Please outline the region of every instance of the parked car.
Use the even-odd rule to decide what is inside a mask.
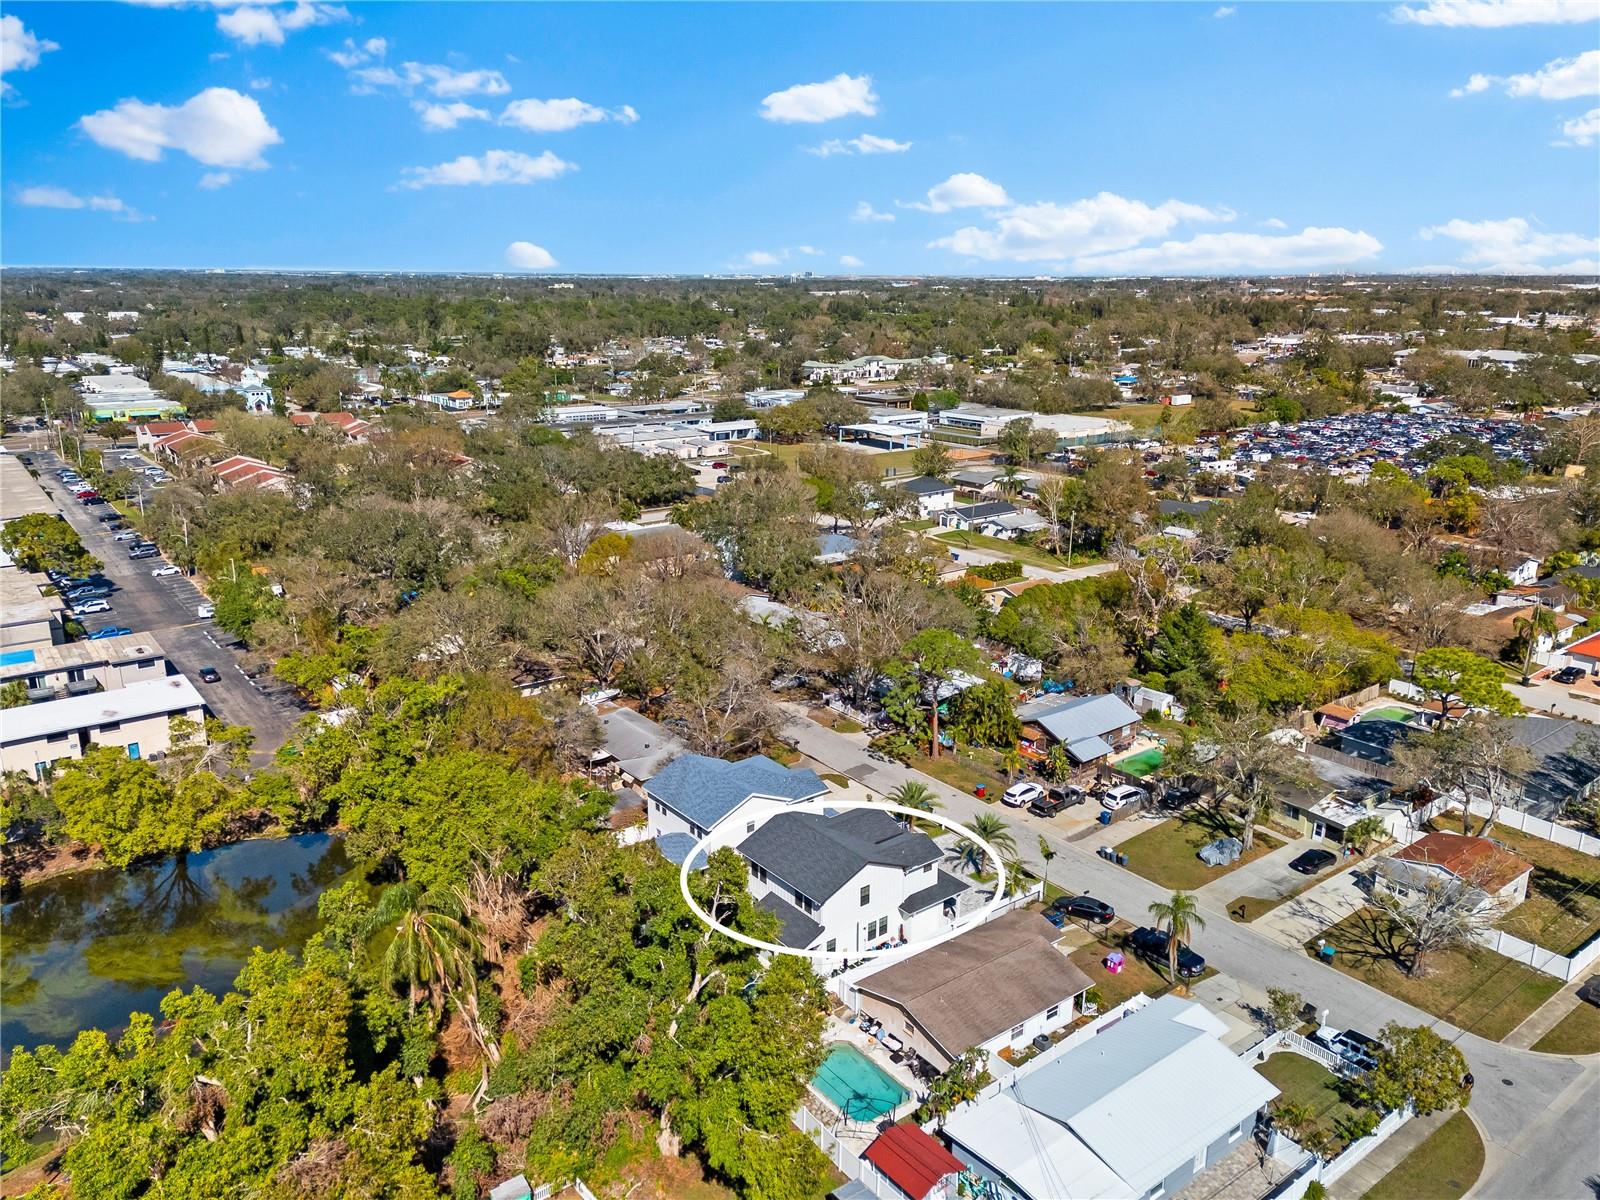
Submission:
[[[1338,862],[1338,856],[1332,852],[1320,849],[1309,849],[1288,863],[1290,869],[1306,875],[1314,875]]]
[[[73,615],[80,616],[111,611],[112,606],[105,598],[90,598],[73,605],[72,610]]]
[[[130,627],[112,626],[106,626],[87,634],[88,640],[99,640],[113,637],[130,635],[134,632]]]
[[[169,564],[154,568],[151,572],[152,577],[164,577],[178,575],[182,573],[181,568],[175,565]]]
[[[716,461],[711,464],[712,468],[719,471],[726,470],[728,465],[725,461]]]
[[[1143,790],[1132,785],[1122,784],[1111,787],[1101,798],[1101,803],[1106,809],[1114,811],[1119,810],[1130,804],[1142,801],[1145,795]]]
[[[107,504],[105,498],[97,494],[81,498],[81,502],[86,506],[90,507],[101,506]]]
[[[114,541],[122,542],[133,541],[139,538],[139,534],[135,531],[130,529],[117,532],[113,538]]]
[[[1553,682],[1565,686],[1579,683],[1586,674],[1582,668],[1575,666],[1567,666],[1554,673],[1551,677]]]
[[[729,474],[721,474],[716,477],[716,483],[721,484],[730,483],[733,477]]]
[[[1053,899],[1048,910],[1062,913],[1067,916],[1098,924],[1110,923],[1115,917],[1114,906],[1086,894],[1075,896],[1064,896]]]
[[[221,677],[220,673],[214,666],[205,666],[199,670],[198,675],[201,681],[207,683],[215,683],[220,681]]]
[[[149,545],[136,545],[128,550],[129,558],[133,560],[141,560],[156,557],[160,553],[157,547]]]
[[[215,606],[208,602],[197,605],[197,616],[203,619],[215,617]]]
[[[121,514],[114,513],[101,514],[98,519],[100,522],[115,522],[121,520]]]
[[[1028,806],[1029,811],[1041,817],[1051,817],[1070,807],[1074,807],[1086,803],[1088,798],[1087,794],[1080,787],[1049,787],[1042,796],[1031,802]]]
[[[1001,797],[1002,804],[1011,807],[1023,807],[1044,796],[1045,791],[1042,785],[1032,782],[1024,781],[1013,784],[1004,791]]]
[[[70,601],[98,598],[103,598],[109,595],[109,588],[105,586],[96,584],[86,584],[69,590],[64,596]]]
[[[1148,927],[1139,927],[1127,936],[1127,945],[1142,957],[1156,964],[1165,964],[1168,960],[1169,932]],[[1183,978],[1194,978],[1202,974],[1206,968],[1205,959],[1181,943],[1178,949],[1178,975]]]
[[[1331,1049],[1358,1071],[1369,1071],[1377,1067],[1377,1055],[1382,1049],[1382,1043],[1376,1039],[1354,1030],[1347,1029],[1335,1037]]]
[[[1580,986],[1577,992],[1578,999],[1600,1008],[1600,974],[1591,977]]]

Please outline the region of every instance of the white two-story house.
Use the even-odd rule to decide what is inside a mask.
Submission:
[[[755,822],[748,813],[775,803],[792,804],[827,796],[829,788],[813,770],[788,768],[764,756],[754,756],[735,763],[695,754],[685,754],[674,759],[642,785],[648,802],[647,827],[665,857],[681,865],[693,845],[726,822],[744,820],[742,835],[755,831]]]
[[[782,928],[779,941],[792,948],[837,953],[840,958],[813,961],[820,974],[833,973],[857,953],[931,936],[949,927],[957,897],[967,885],[938,868],[943,853],[928,835],[908,828],[883,810],[855,809],[837,813],[781,813],[766,820],[736,847],[748,863],[750,890],[760,905],[779,916]]]

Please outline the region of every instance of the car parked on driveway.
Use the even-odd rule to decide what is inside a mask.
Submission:
[[[1127,945],[1136,953],[1154,964],[1167,964],[1169,936],[1167,931],[1146,927],[1139,927],[1127,936]],[[1177,956],[1179,976],[1183,978],[1196,978],[1206,970],[1205,959],[1184,945],[1180,943]]]
[[[1111,788],[1101,797],[1101,803],[1106,809],[1114,811],[1119,810],[1128,805],[1142,800],[1145,795],[1143,789],[1122,783]]]
[[[1027,805],[1040,798],[1045,794],[1043,786],[1037,783],[1026,781],[1013,784],[1004,791],[1001,797],[1002,804],[1011,807],[1021,807]]]
[[[1351,1029],[1347,1029],[1337,1035],[1333,1040],[1332,1049],[1353,1068],[1359,1071],[1368,1071],[1377,1067],[1377,1055],[1384,1047],[1377,1039]]]
[[[1047,910],[1056,912],[1091,923],[1101,924],[1108,923],[1116,917],[1113,905],[1089,895],[1085,895],[1059,897],[1052,901]]]
[[[1079,787],[1049,787],[1043,795],[1028,804],[1028,811],[1040,817],[1051,817],[1071,807],[1087,803],[1088,794]]]
[[[1552,681],[1560,685],[1566,686],[1578,683],[1584,678],[1585,673],[1582,668],[1575,666],[1568,666],[1557,671],[1551,677]]]
[[[1310,849],[1298,856],[1289,863],[1290,869],[1306,875],[1314,875],[1338,862],[1338,856],[1332,852],[1321,849]]]

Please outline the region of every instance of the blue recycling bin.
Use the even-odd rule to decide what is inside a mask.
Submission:
[[[1099,815],[1099,823],[1108,827],[1112,820],[1112,813],[1108,810],[1102,810]]]

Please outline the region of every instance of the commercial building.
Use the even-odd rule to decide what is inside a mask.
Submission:
[[[172,748],[170,721],[179,716],[200,724],[204,716],[204,700],[186,677],[179,675],[142,681],[111,691],[7,709],[0,725],[0,771],[20,771],[41,779],[59,760],[80,758],[94,746],[121,746],[133,759],[163,755]]]
[[[33,702],[48,701],[60,695],[74,695],[120,689],[146,680],[166,678],[168,661],[162,648],[150,635],[129,635],[23,648],[9,648],[0,657],[0,685],[20,679],[28,689]]]
[[[1034,429],[1049,431],[1056,436],[1058,446],[1085,446],[1120,440],[1132,435],[1133,427],[1124,422],[1077,414],[1049,414],[970,403],[965,403],[939,411],[938,421],[941,428],[982,441],[995,440],[1010,422],[1025,419],[1031,420]]]

